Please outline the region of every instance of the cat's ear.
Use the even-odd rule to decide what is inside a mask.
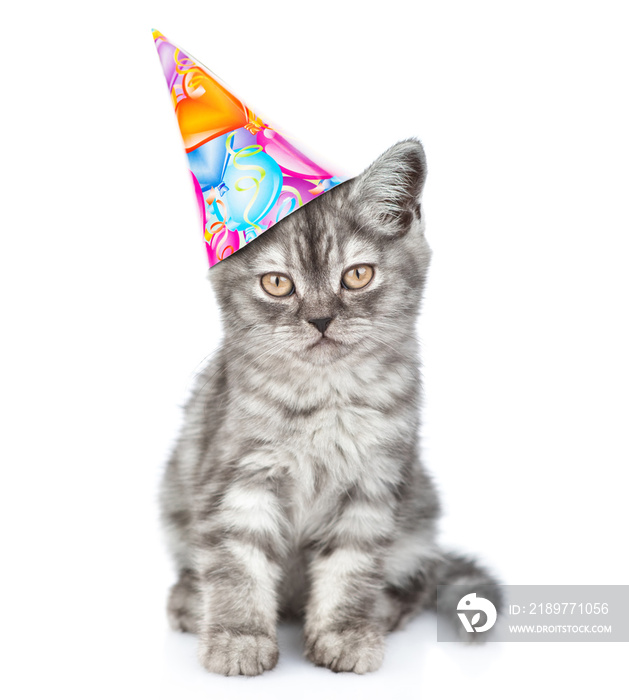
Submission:
[[[414,219],[421,220],[421,196],[427,172],[424,150],[418,139],[408,139],[391,147],[360,175],[353,182],[352,197],[359,211],[360,216],[379,228],[387,235],[402,235],[407,232]]]

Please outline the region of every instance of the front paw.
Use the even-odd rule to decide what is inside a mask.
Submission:
[[[362,674],[377,670],[382,664],[384,653],[384,635],[379,631],[368,627],[338,631],[322,631],[308,636],[306,642],[306,655],[316,665],[325,667],[337,672],[351,672]]]
[[[267,635],[261,634],[248,634],[235,631],[220,631],[209,634],[200,641],[199,655],[201,663],[208,671],[228,676],[241,675],[251,676],[260,675],[263,671],[273,669],[278,662],[279,652],[276,640]]]

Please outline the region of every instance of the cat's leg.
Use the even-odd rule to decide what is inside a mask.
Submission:
[[[172,456],[165,471],[160,490],[160,507],[162,524],[166,535],[167,544],[178,571],[178,580],[170,589],[167,607],[167,616],[172,630],[196,633],[198,625],[198,587],[193,568],[190,527],[192,515],[181,473],[181,465],[178,448]]]
[[[410,528],[399,531],[387,551],[385,561],[385,572],[386,584],[378,602],[378,613],[383,624],[389,631],[400,629],[413,617],[420,613],[424,608],[432,607],[436,598],[436,574],[438,565],[442,557],[435,535],[435,520],[431,518],[422,518]]]
[[[316,664],[337,671],[369,672],[379,668],[383,659],[386,630],[379,616],[377,604],[384,587],[384,555],[394,531],[394,506],[387,495],[368,496],[358,488],[354,488],[344,500],[320,549],[314,555],[309,567],[310,589],[306,608],[305,635],[307,657]]]
[[[277,592],[285,543],[285,518],[278,494],[279,486],[271,468],[253,468],[248,464],[237,467],[222,488],[200,505],[199,516],[195,524],[196,561],[201,603],[199,654],[201,663],[207,670],[226,675],[256,675],[275,666],[278,659],[276,629],[278,605]]]
[[[189,568],[180,571],[178,580],[170,590],[167,607],[168,620],[172,629],[176,631],[195,633],[198,631],[198,623],[200,607],[198,580],[195,572]]]

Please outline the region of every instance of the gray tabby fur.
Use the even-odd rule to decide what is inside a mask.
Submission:
[[[274,667],[278,658],[276,627],[279,617],[300,616],[304,619],[306,656],[315,663],[337,671],[369,672],[381,666],[386,635],[424,608],[435,608],[437,584],[467,583],[471,591],[498,594],[492,577],[472,560],[444,552],[436,542],[436,525],[441,509],[432,483],[419,458],[420,371],[415,327],[431,255],[424,233],[420,202],[426,171],[423,147],[414,139],[395,144],[359,177],[348,181],[299,209],[239,252],[211,269],[210,276],[222,313],[224,340],[187,403],[184,426],[161,485],[162,515],[179,576],[168,601],[168,618],[175,629],[198,633],[200,662],[210,671],[228,675],[254,675]],[[343,270],[359,262],[374,265],[376,275],[366,289],[351,291],[340,287]],[[294,280],[296,292],[288,298],[272,298],[261,288],[260,277],[267,272],[285,273]],[[307,320],[333,317],[323,343],[321,332]]]

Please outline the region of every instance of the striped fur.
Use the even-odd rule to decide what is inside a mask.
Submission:
[[[426,171],[422,145],[412,139],[392,147],[361,176],[335,188],[283,220],[254,243],[211,270],[210,277],[222,311],[225,336],[221,348],[201,376],[187,407],[184,427],[163,479],[161,498],[163,519],[180,577],[171,592],[168,611],[173,628],[199,633],[201,663],[217,673],[254,675],[273,667],[277,660],[276,626],[279,616],[304,616],[306,655],[315,663],[339,671],[368,672],[380,667],[386,635],[424,607],[434,605],[436,584],[458,581],[458,571],[468,582],[494,585],[483,569],[469,561],[444,554],[434,539],[439,506],[435,490],[420,461],[418,444],[420,381],[415,325],[430,258],[419,204]],[[358,263],[373,265],[376,275],[365,289],[351,292],[339,284],[345,268]],[[259,284],[262,274],[281,272],[293,278],[296,293],[286,298],[271,298]],[[334,342],[315,344],[322,334],[308,320],[333,317],[325,334]]]

